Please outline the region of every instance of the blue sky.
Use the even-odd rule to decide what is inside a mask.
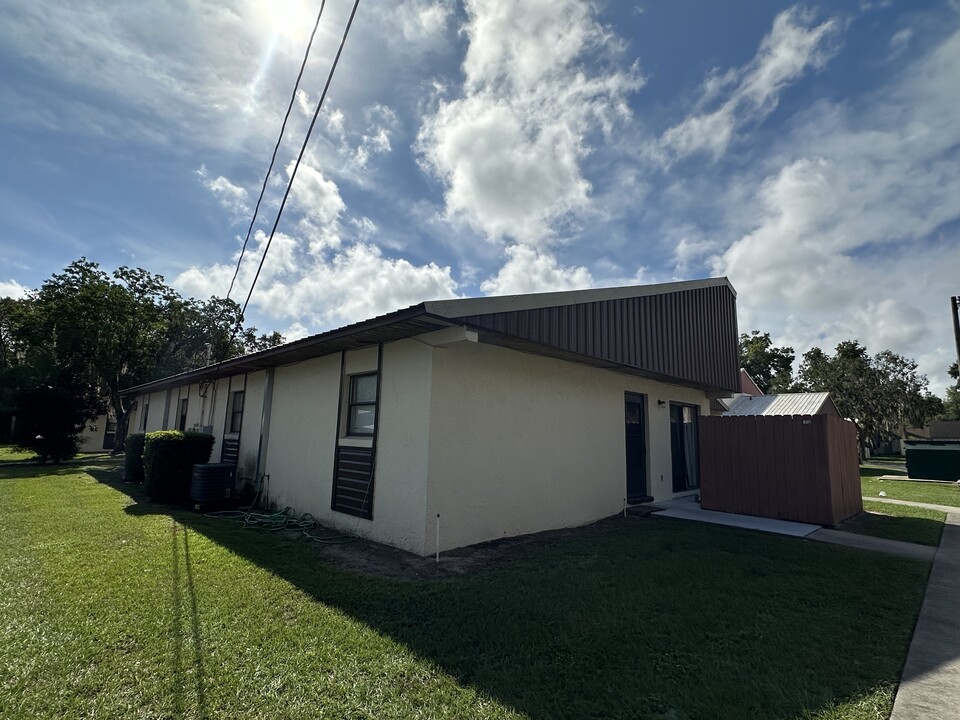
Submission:
[[[956,2],[837,2],[833,3],[531,0],[363,2],[248,313],[251,323],[295,338],[429,299],[614,285],[727,275],[738,289],[741,330],[760,329],[800,351],[858,337],[873,353],[887,347],[915,358],[940,392],[954,351],[948,297],[960,292],[960,5]],[[161,274],[182,293],[199,297],[225,294],[319,2],[310,0],[187,0],[174,4],[35,0],[0,5],[0,293],[18,296],[83,254],[108,269],[131,264]],[[244,298],[297,151],[351,5],[346,0],[329,0],[235,298]]]

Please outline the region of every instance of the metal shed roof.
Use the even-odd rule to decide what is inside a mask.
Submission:
[[[732,400],[725,416],[773,416],[814,415],[823,414],[831,401],[827,392],[818,393],[788,393],[776,395],[757,396],[743,395]]]

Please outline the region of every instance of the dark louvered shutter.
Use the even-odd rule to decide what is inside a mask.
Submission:
[[[224,438],[222,442],[220,463],[238,464],[239,446],[239,438]]]
[[[372,520],[373,484],[373,465],[374,453],[372,448],[351,447],[339,446],[337,453],[337,458],[332,509],[336,511]]]

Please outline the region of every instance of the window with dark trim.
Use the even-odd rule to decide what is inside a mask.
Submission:
[[[182,398],[179,403],[179,410],[178,429],[181,431],[185,431],[186,427],[188,404],[188,398]]]
[[[239,433],[241,428],[244,403],[244,390],[233,392],[231,398],[231,411],[229,429],[229,433]]]
[[[350,377],[347,423],[347,435],[352,436],[370,436],[374,435],[377,399],[377,373],[360,375],[354,375]]]

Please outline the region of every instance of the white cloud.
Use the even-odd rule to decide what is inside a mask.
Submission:
[[[507,261],[496,275],[482,282],[480,286],[481,291],[488,295],[500,295],[569,290],[589,288],[593,286],[593,277],[587,268],[580,266],[562,266],[551,253],[525,245],[514,245],[506,248]]]
[[[445,38],[453,12],[453,8],[450,2],[440,2],[428,0],[407,0],[398,5],[393,12],[394,19],[400,30],[405,41],[415,46],[422,47],[433,47],[443,42]]]
[[[858,338],[874,352],[886,348],[933,362],[951,342],[945,299],[956,292],[956,268],[960,267],[960,133],[953,111],[960,104],[960,32],[956,32],[875,93],[843,105],[820,103],[798,118],[793,132],[782,141],[773,171],[760,180],[752,199],[730,203],[731,214],[755,218],[753,227],[713,260],[713,271],[730,276],[738,290],[741,312],[748,326],[779,332],[797,347],[829,347],[846,338]],[[940,377],[936,386],[942,388],[944,367],[921,366],[923,371]]]
[[[203,186],[211,192],[220,204],[230,212],[236,220],[249,219],[251,209],[248,203],[248,193],[245,189],[233,183],[223,175],[210,180],[208,170],[202,163],[200,167],[196,172]]]
[[[8,281],[0,281],[0,298],[6,298],[21,299],[27,296],[30,291],[30,289],[14,280],[10,280]]]
[[[355,172],[366,169],[369,160],[372,155],[389,153],[392,149],[391,136],[400,125],[395,111],[389,106],[377,104],[364,109],[363,113],[366,121],[366,131],[361,135],[360,140],[355,148],[351,148],[344,142],[342,149],[348,156]]]
[[[895,58],[904,52],[908,47],[914,32],[912,28],[903,28],[895,33],[891,38],[889,42],[890,52],[891,58]]]
[[[713,100],[729,90],[727,98],[716,109],[691,115],[665,132],[660,139],[660,146],[667,159],[676,159],[699,152],[706,152],[716,159],[724,154],[740,130],[749,125],[761,122],[777,108],[781,92],[810,69],[821,69],[836,52],[838,36],[841,24],[836,17],[814,26],[812,14],[794,7],[777,15],[770,32],[762,41],[755,57],[746,66],[723,73],[716,71],[707,76],[697,108],[712,104]]]
[[[258,302],[262,311],[273,317],[284,318],[302,318],[308,325],[326,327],[357,321],[405,307],[427,299],[455,298],[457,286],[451,275],[451,269],[433,263],[417,266],[402,258],[386,258],[375,244],[356,243],[328,260],[319,260],[290,281],[278,281],[257,289]]]
[[[291,209],[301,212],[297,226],[299,232],[309,240],[310,253],[319,254],[328,249],[338,247],[340,243],[340,218],[346,207],[336,183],[326,178],[322,172],[304,161],[300,166],[290,191]],[[292,160],[285,169],[288,179],[293,171],[294,163]]]
[[[294,322],[281,332],[286,342],[290,342],[301,339],[310,335],[309,330],[301,322]]]
[[[255,314],[272,320],[290,322],[284,336],[303,335],[358,321],[408,306],[424,300],[456,297],[457,285],[448,266],[442,267],[433,262],[418,266],[402,258],[386,258],[377,245],[362,240],[344,248],[317,253],[310,240],[279,232],[274,238],[253,294],[247,315]],[[223,296],[235,269],[236,256],[233,263],[190,267],[175,279],[174,286],[188,296],[204,298],[213,295]],[[244,259],[232,297],[242,304],[248,292],[265,247],[267,236],[258,231]]]
[[[294,205],[308,217],[324,224],[337,224],[345,206],[335,182],[326,178],[321,171],[302,161],[297,171],[297,175],[291,188],[290,195]],[[292,174],[295,162],[291,161],[285,168],[288,180]]]
[[[616,69],[618,54],[622,49],[611,31],[595,21],[593,5],[572,0],[517,3],[507,0],[467,1],[469,47],[463,65],[465,81],[461,98],[440,100],[435,112],[425,118],[416,143],[423,166],[446,184],[445,203],[448,220],[460,220],[492,239],[510,238],[525,244],[549,244],[563,220],[587,209],[591,186],[581,173],[580,162],[589,150],[584,138],[596,128],[609,132],[617,121],[630,116],[625,99],[644,84],[636,66]],[[587,59],[609,59],[608,69],[588,68]]]

